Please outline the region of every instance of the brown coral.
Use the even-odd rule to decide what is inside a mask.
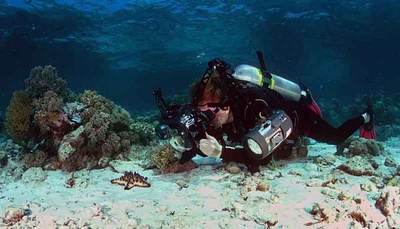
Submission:
[[[367,159],[360,156],[355,156],[347,161],[347,162],[338,166],[337,168],[349,174],[356,176],[361,176],[365,175],[370,176],[375,175],[375,170]]]
[[[48,157],[47,153],[44,152],[40,150],[38,150],[33,153],[24,154],[22,160],[24,161],[27,168],[37,167],[41,167],[45,165],[47,157]]]
[[[40,110],[48,112],[61,112],[63,104],[63,101],[61,97],[56,93],[52,91],[47,91],[44,95],[43,97],[38,98],[34,100],[34,105],[37,110]]]
[[[6,126],[8,135],[13,139],[15,143],[21,144],[27,140],[30,126],[30,118],[33,106],[32,104],[32,100],[25,92],[21,91],[15,91],[12,97],[6,113]]]
[[[104,157],[111,157],[115,154],[119,152],[120,146],[120,137],[114,132],[109,132],[109,133],[106,140],[104,144],[101,145],[101,150]]]
[[[30,77],[25,80],[26,86],[26,91],[31,97],[35,98],[39,98],[43,96],[47,91],[52,91],[63,96],[67,96],[69,92],[67,88],[67,82],[63,79],[58,76],[56,68],[50,65],[43,67],[40,66],[33,68],[30,73]]]
[[[169,144],[158,147],[151,154],[151,163],[157,167],[160,173],[164,174],[167,173],[175,173],[179,168],[179,164],[178,160],[174,157],[174,153],[175,151]]]
[[[111,129],[115,130],[116,132],[125,131],[129,130],[130,127],[133,122],[133,121],[131,118],[130,113],[123,108],[117,105],[113,108],[111,117],[112,119],[112,124]]]
[[[156,139],[155,129],[153,125],[149,123],[145,122],[134,121],[131,125],[130,128],[131,131],[135,133],[139,136],[139,143],[143,145],[149,145],[152,141]]]
[[[382,144],[373,139],[368,139],[360,138],[353,141],[352,141],[348,147],[349,151],[354,155],[368,154],[369,155],[378,156],[382,154],[384,150],[384,148]]]
[[[114,107],[115,106],[113,102],[104,97],[100,95],[95,91],[89,90],[85,90],[83,94],[80,96],[80,100],[82,104],[84,104],[87,108],[83,113],[83,117],[85,122],[88,122],[95,113],[99,113],[102,112],[111,115],[112,111]]]
[[[109,126],[111,122],[111,118],[109,114],[102,112],[98,112],[100,113],[94,113],[94,114],[89,121],[85,125],[85,133],[88,139],[88,146],[92,148],[93,148],[102,144],[106,141],[107,135],[108,130],[109,132]]]

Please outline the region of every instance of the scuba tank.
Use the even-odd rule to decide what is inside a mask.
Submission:
[[[231,75],[236,79],[246,81],[257,85],[261,87],[268,88],[274,90],[280,94],[284,99],[295,101],[299,101],[302,95],[302,91],[299,85],[293,82],[276,75],[272,74],[267,74],[271,76],[270,78],[264,75],[261,69],[250,65],[242,64],[234,68],[234,74]]]

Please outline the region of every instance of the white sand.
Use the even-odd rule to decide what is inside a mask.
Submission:
[[[182,174],[157,175],[151,170],[144,171],[137,163],[132,162],[114,161],[113,166],[119,173],[113,172],[109,169],[76,172],[75,186],[69,189],[65,183],[69,177],[70,173],[59,171],[44,171],[46,178],[43,182],[24,183],[23,179],[17,182],[10,182],[3,173],[0,182],[0,216],[5,216],[6,209],[11,206],[29,208],[32,212],[10,227],[19,228],[187,228],[267,228],[266,224],[274,225],[269,228],[350,228],[361,228],[362,224],[348,215],[357,208],[370,223],[384,229],[388,227],[386,218],[374,205],[382,190],[376,189],[369,192],[361,190],[360,184],[372,184],[368,176],[357,177],[346,174],[334,168],[342,162],[338,161],[333,165],[322,166],[312,163],[314,156],[332,154],[337,150],[333,145],[317,144],[309,147],[309,157],[293,161],[279,161],[280,169],[275,171],[264,166],[259,176],[250,176],[246,171],[235,174],[231,174],[224,170],[220,162],[207,159],[196,161],[200,166],[192,171]],[[147,177],[151,185],[150,189],[135,187],[130,190],[124,190],[122,186],[110,184],[110,180],[121,176],[124,171],[135,171]],[[343,216],[331,221],[329,217],[319,220],[310,212],[315,202]],[[400,138],[395,138],[386,143],[386,151],[400,163]],[[331,187],[310,187],[310,181],[329,182],[333,176],[341,181]],[[358,204],[353,200],[339,200],[337,196],[341,192],[357,197]],[[267,191],[256,190],[257,183],[266,181],[271,188]],[[385,174],[387,169],[383,164],[386,156],[380,156],[375,158]],[[394,219],[400,220],[400,206]],[[179,182],[187,183],[187,187],[180,188]]]

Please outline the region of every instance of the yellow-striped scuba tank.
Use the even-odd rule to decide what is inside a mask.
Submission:
[[[295,101],[299,101],[302,95],[302,91],[299,85],[293,82],[283,78],[277,75],[271,74],[271,79],[263,75],[262,70],[256,67],[246,64],[242,64],[234,68],[234,74],[232,74],[234,78],[240,80],[247,81],[262,87],[266,87],[276,91],[285,99]]]

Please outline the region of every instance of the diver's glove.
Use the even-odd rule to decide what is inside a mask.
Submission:
[[[219,158],[221,155],[223,147],[222,146],[213,136],[209,135],[206,132],[206,139],[201,139],[200,142],[199,147],[202,152],[208,156],[211,157]]]

